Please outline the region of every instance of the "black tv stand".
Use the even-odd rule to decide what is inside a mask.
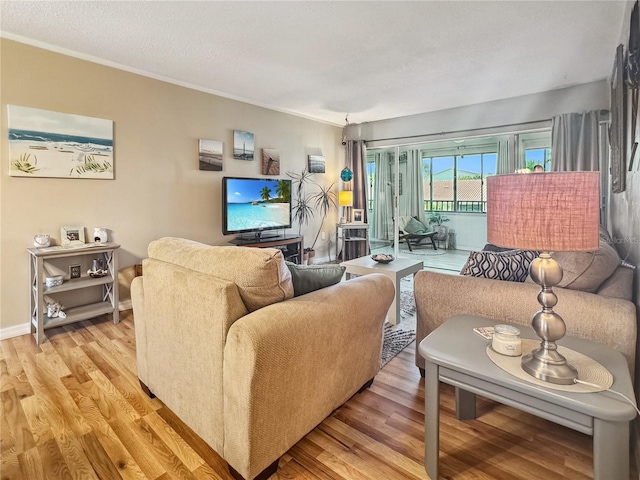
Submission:
[[[238,237],[229,242],[238,246],[261,248],[277,248],[281,250],[285,259],[298,264],[302,264],[303,246],[303,237],[295,234],[283,234],[272,238]]]

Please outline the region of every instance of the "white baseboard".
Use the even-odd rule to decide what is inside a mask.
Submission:
[[[28,322],[27,323],[10,327],[4,328],[0,328],[0,340],[3,340],[23,335],[30,333],[30,326]]]
[[[0,340],[3,340],[27,334],[30,334],[30,326],[28,322],[24,324],[5,328],[0,328]],[[120,311],[128,310],[132,309],[132,302],[130,298],[121,302],[119,302],[118,309]]]
[[[127,300],[119,301],[118,308],[119,311],[129,310],[132,309],[132,300],[130,299],[125,299]]]

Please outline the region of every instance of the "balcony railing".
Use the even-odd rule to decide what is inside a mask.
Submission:
[[[486,213],[486,201],[464,201],[442,200],[436,200],[434,201],[424,200],[424,211],[427,212],[435,211],[452,212],[469,212]],[[373,211],[373,200],[368,200],[368,210]]]
[[[443,200],[433,200],[435,201],[424,200],[424,209],[425,211],[468,212],[486,212],[486,201],[465,201]]]

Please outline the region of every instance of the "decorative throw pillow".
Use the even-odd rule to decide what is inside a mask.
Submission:
[[[347,267],[332,264],[326,265],[300,265],[287,261],[286,264],[290,271],[294,290],[294,297],[302,295],[326,287],[339,283]]]
[[[427,231],[427,227],[418,220],[412,217],[407,223],[405,227],[404,226],[404,231],[410,234],[423,233]]]
[[[601,284],[612,275],[620,263],[620,259],[613,245],[609,244],[606,239],[601,236],[598,250],[594,252],[552,252],[551,256],[556,260],[563,270],[563,280],[557,285],[560,287],[588,292],[596,292]]]
[[[538,252],[526,250],[510,250],[503,252],[493,252],[487,251],[471,252],[465,264],[460,273],[462,275],[501,280],[519,282],[524,282],[528,275],[529,264],[538,256]]]

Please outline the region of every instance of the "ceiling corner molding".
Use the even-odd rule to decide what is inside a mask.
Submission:
[[[198,86],[132,67],[57,46],[22,36],[0,31],[0,38],[14,41],[75,58],[131,73],[189,89],[263,108],[285,114],[328,125],[342,128],[342,125],[322,119],[297,112],[270,105],[264,104],[218,91],[204,88]]]

